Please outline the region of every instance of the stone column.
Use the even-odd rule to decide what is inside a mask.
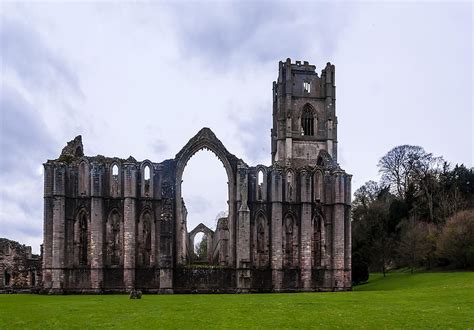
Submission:
[[[336,172],[335,175],[334,198],[333,215],[333,277],[334,282],[333,285],[335,290],[344,286],[344,276],[345,248],[344,244],[345,238],[345,230],[344,232],[345,219],[344,215],[345,211],[345,207],[344,202],[345,198],[344,187],[344,178],[342,172]]]
[[[300,243],[301,251],[300,255],[301,277],[301,284],[306,292],[312,290],[312,245],[313,229],[311,215],[311,176],[307,171],[303,170],[300,174],[301,200],[301,245]]]
[[[104,170],[102,165],[94,162],[91,169],[91,229],[91,245],[90,249],[91,257],[91,288],[96,291],[101,291],[103,284],[104,250],[104,228],[105,224],[104,217],[104,210],[102,193],[103,191],[103,172]]]
[[[64,272],[65,252],[65,192],[66,170],[66,166],[63,164],[57,164],[54,168],[53,195],[53,203],[52,250],[52,293],[61,293],[64,288],[64,284],[65,276]]]
[[[350,217],[351,201],[351,181],[352,175],[345,175],[345,223],[344,227],[345,231],[345,266],[344,264],[345,272],[345,287],[349,289],[352,285],[351,266],[352,243],[351,245],[351,221]]]
[[[272,234],[271,247],[271,256],[272,280],[273,290],[277,292],[282,289],[282,216],[282,174],[280,169],[274,168],[271,173],[271,197],[272,209],[271,230]]]
[[[136,164],[132,163],[124,164],[124,241],[124,287],[129,290],[135,288],[135,275],[136,253],[136,209],[137,177],[137,171]]]
[[[162,201],[162,205],[160,223],[160,243],[159,256],[160,278],[160,293],[173,293],[173,226],[173,198],[171,190],[167,189],[163,189],[164,192]]]
[[[237,287],[239,292],[248,292],[251,285],[250,262],[250,211],[248,207],[248,176],[247,167],[239,165],[238,168],[238,184],[240,195],[240,206],[238,211],[237,228]]]
[[[45,162],[44,167],[44,213],[43,242],[43,257],[42,262],[43,276],[42,280],[44,289],[50,289],[52,285],[52,255],[53,233],[53,193],[54,171],[53,165]]]

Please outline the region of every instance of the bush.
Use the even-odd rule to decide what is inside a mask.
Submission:
[[[352,257],[352,281],[353,285],[355,285],[367,282],[369,277],[369,270],[368,263],[363,259],[359,253],[355,253]]]
[[[459,212],[449,218],[440,235],[437,246],[438,254],[440,257],[446,259],[452,267],[464,269],[474,268],[474,209]]]

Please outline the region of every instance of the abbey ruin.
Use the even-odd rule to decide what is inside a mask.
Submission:
[[[66,145],[58,159],[47,161],[44,165],[44,204],[43,289],[50,293],[121,292],[137,289],[147,292],[168,293],[195,292],[272,292],[295,291],[334,291],[351,289],[351,176],[341,169],[337,162],[337,126],[335,88],[335,66],[328,63],[319,76],[315,66],[305,62],[292,63],[290,59],[279,63],[278,80],[273,83],[273,127],[271,131],[271,165],[250,166],[228,151],[209,128],[203,128],[171,159],[160,162],[99,156],[85,156],[80,135]],[[228,178],[228,216],[220,219],[214,231],[202,224],[194,228],[187,228],[187,212],[181,189],[183,172],[189,159],[203,147],[215,153],[223,164]],[[194,235],[199,232],[205,233],[208,246],[206,264],[195,265],[192,256]]]

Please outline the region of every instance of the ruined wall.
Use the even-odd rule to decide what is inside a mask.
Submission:
[[[49,292],[89,292],[124,291],[136,288],[151,292],[241,292],[347,290],[351,288],[350,271],[350,216],[351,177],[337,165],[334,66],[328,64],[319,78],[313,65],[287,62],[280,64],[279,80],[274,83],[274,127],[272,131],[272,165],[251,167],[228,151],[209,128],[203,128],[177,153],[175,158],[158,163],[144,160],[84,156],[81,136],[68,143],[58,158],[45,163],[45,188],[43,281],[44,289]],[[220,219],[214,233],[205,226],[190,231],[186,224],[187,211],[181,195],[182,174],[189,159],[200,149],[208,149],[221,160],[228,176],[228,217]],[[209,234],[207,266],[196,267],[191,257],[193,235],[199,231]]]
[[[34,292],[38,290],[42,281],[41,262],[41,256],[32,254],[31,247],[23,245],[17,242],[4,238],[0,238],[0,292],[20,292],[18,291]]]

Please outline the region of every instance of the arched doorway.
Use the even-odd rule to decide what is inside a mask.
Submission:
[[[213,152],[222,163],[226,171],[228,182],[228,224],[230,235],[227,254],[228,258],[226,259],[228,264],[233,265],[235,258],[235,249],[233,249],[235,238],[236,191],[235,182],[235,175],[238,159],[234,155],[230,154],[209,128],[202,128],[186,145],[177,155],[175,159],[176,164],[175,189],[175,203],[176,207],[175,211],[176,219],[176,261],[177,265],[185,265],[188,258],[188,234],[186,220],[186,210],[182,194],[182,189],[183,175],[186,165],[193,155],[203,149]]]

